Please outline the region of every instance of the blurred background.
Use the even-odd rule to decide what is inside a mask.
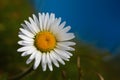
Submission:
[[[101,74],[104,78],[106,80],[119,80],[120,78],[119,74],[120,70],[120,35],[120,14],[120,1],[118,0],[86,0],[0,0],[0,54],[0,80],[8,80],[8,78],[13,77],[18,74],[26,70],[32,63],[30,65],[26,65],[25,62],[28,57],[21,57],[20,54],[22,53],[17,53],[16,49],[17,50],[20,46],[17,43],[19,39],[18,36],[19,29],[24,20],[28,20],[28,17],[33,15],[31,14],[35,13],[37,15],[38,12],[47,12],[51,13],[52,12],[56,14],[56,17],[61,17],[62,21],[66,21],[68,26],[69,24],[72,28],[71,32],[74,32],[76,36],[75,40],[77,44],[75,47],[76,51],[71,53],[75,54],[74,55],[70,60],[68,63],[67,61],[65,66],[61,65],[59,69],[54,66],[54,70],[55,71],[51,72],[48,70],[45,72],[42,71],[41,66],[36,70],[32,72],[28,75],[21,79],[22,80],[78,80],[79,75],[78,71],[77,60],[78,56],[80,56],[81,66],[81,73],[82,75],[81,80],[100,80],[97,74],[95,73],[97,73]],[[65,74],[65,76],[62,75]]]

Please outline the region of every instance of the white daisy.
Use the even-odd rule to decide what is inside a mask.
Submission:
[[[30,16],[29,18],[29,22],[25,20],[25,24],[20,24],[24,27],[20,28],[20,32],[18,36],[23,40],[18,41],[18,44],[22,46],[22,47],[17,50],[19,52],[24,52],[20,55],[23,56],[25,56],[30,55],[29,59],[26,62],[26,64],[28,64],[35,60],[34,64],[33,69],[35,69],[39,66],[40,62],[43,70],[44,71],[46,71],[47,67],[47,65],[51,72],[52,70],[53,72],[53,68],[52,64],[53,64],[57,67],[59,67],[59,63],[63,64],[64,66],[65,62],[63,61],[69,61],[69,59],[72,55],[69,51],[74,51],[74,48],[70,47],[76,44],[75,43],[75,42],[68,41],[75,37],[73,33],[69,33],[68,31],[72,28],[70,26],[64,27],[66,23],[66,22],[61,23],[61,18],[55,18],[55,14],[51,13],[52,14],[46,13],[39,13],[38,18],[33,14],[33,20]]]

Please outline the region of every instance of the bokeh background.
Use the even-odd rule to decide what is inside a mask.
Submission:
[[[78,80],[78,75],[79,77],[77,66],[77,57],[80,56],[81,61],[81,65],[82,73],[81,71],[82,76],[82,80],[100,80],[96,73],[100,73],[104,78],[106,80],[119,80],[120,78],[119,74],[120,70],[120,35],[120,14],[120,1],[118,0],[65,0],[0,0],[0,80],[8,80],[9,78],[14,76],[20,73],[25,71],[32,63],[30,65],[26,65],[25,62],[28,57],[21,57],[20,54],[22,53],[17,53],[16,49],[17,50],[20,46],[17,43],[18,39],[19,41],[18,35],[19,27],[21,27],[21,22],[22,24],[24,20],[28,20],[28,16],[32,16],[33,13],[37,14],[39,12],[47,12],[51,13],[52,12],[56,14],[56,17],[62,17],[62,21],[66,21],[68,25],[72,26],[72,30],[71,31],[75,33],[76,37],[77,38],[73,41],[76,41],[77,45],[75,47],[76,51],[72,53],[75,56],[73,56],[68,63],[67,61],[65,66],[61,65],[59,69],[54,66],[54,70],[55,71],[51,72],[48,70],[45,72],[42,71],[41,66],[37,69],[21,79],[22,80],[64,80],[64,77],[62,76],[62,72],[65,72],[66,78],[65,80]]]

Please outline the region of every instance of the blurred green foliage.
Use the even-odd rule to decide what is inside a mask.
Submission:
[[[73,56],[68,63],[67,61],[65,66],[61,65],[60,64],[60,68],[56,68],[54,65],[54,70],[55,71],[51,72],[48,70],[45,72],[42,71],[41,66],[36,70],[32,72],[28,75],[21,79],[24,80],[64,80],[64,78],[62,76],[62,71],[63,73],[64,71],[66,80],[78,80],[78,75],[79,77],[77,66],[77,57],[80,56],[81,71],[82,75],[81,80],[100,80],[98,76],[97,77],[96,72],[101,74],[105,79],[106,80],[118,80],[120,79],[119,75],[120,69],[119,70],[120,65],[119,63],[120,59],[119,56],[115,58],[109,59],[111,60],[106,60],[107,57],[111,57],[111,56],[108,51],[102,51],[92,46],[79,41],[80,40],[75,40],[77,44],[75,47],[76,51],[74,53],[73,51]],[[17,43],[18,39],[18,35],[19,27],[21,26],[20,24],[31,15],[34,11],[30,4],[28,0],[0,0],[0,80],[6,80],[10,77],[14,76],[26,70],[30,65],[26,65],[25,62],[28,57],[22,57],[19,55],[21,54],[16,51],[19,47]]]
[[[18,47],[17,43],[18,39],[18,32],[20,26],[21,26],[20,24],[24,21],[22,20],[27,19],[27,16],[31,16],[32,11],[32,7],[30,7],[30,5],[27,0],[0,0],[0,37],[1,35],[0,40],[0,79],[5,78],[5,76],[12,75],[16,73],[21,71],[23,69],[22,64],[24,60],[23,61],[20,57],[20,53],[19,55],[16,51]],[[24,67],[24,64],[23,65]]]

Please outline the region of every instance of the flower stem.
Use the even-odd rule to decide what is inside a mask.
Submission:
[[[63,71],[61,72],[63,80],[67,80],[67,78],[65,70],[61,70]]]
[[[27,75],[31,72],[33,71],[33,66],[30,66],[28,69],[21,73],[12,77],[8,78],[8,80],[19,80]]]
[[[81,80],[82,75],[80,63],[80,56],[77,57],[77,62],[78,74],[78,80]]]
[[[96,73],[100,80],[104,80],[103,76],[99,73],[97,71]]]

